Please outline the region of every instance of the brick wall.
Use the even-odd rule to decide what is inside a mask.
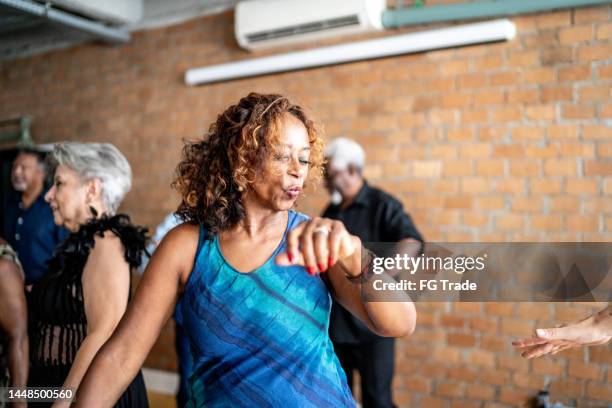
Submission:
[[[116,144],[129,158],[135,174],[134,187],[122,207],[139,222],[153,226],[175,207],[178,198],[168,188],[183,139],[199,137],[220,110],[251,90],[284,93],[306,106],[325,128],[327,137],[351,136],[367,148],[367,179],[401,199],[429,241],[494,241],[563,240],[610,241],[612,233],[612,7],[603,6],[516,17],[518,37],[510,42],[453,49],[190,88],[181,79],[185,69],[248,57],[234,45],[231,13],[197,19],[172,27],[135,33],[130,44],[116,47],[86,45],[0,64],[0,117],[29,113],[35,117],[33,133],[40,143],[62,140],[108,141]],[[413,337],[399,342],[395,393],[402,406],[443,407],[483,406],[490,407],[520,406],[541,387],[550,383],[554,399],[598,408],[612,403],[612,348],[603,347],[572,351],[534,361],[525,361],[509,346],[512,338],[530,334],[534,327],[579,318],[601,305],[476,303],[470,304],[431,303],[418,305],[419,325]],[[174,370],[173,335],[170,325],[164,332],[147,361],[148,366]],[[299,202],[299,209],[311,215],[319,213],[327,199],[323,190],[311,191]]]

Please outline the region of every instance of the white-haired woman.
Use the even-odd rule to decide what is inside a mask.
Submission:
[[[96,353],[112,333],[125,311],[130,293],[130,271],[139,265],[145,246],[145,230],[132,224],[128,216],[115,213],[131,184],[131,168],[125,157],[112,144],[90,143],[62,143],[55,146],[51,158],[55,165],[53,185],[45,197],[52,209],[55,223],[66,227],[71,233],[64,243],[59,246],[49,264],[50,272],[34,285],[29,300],[32,321],[30,386],[77,388]],[[143,379],[140,372],[119,400],[116,407],[142,407],[148,405]]]

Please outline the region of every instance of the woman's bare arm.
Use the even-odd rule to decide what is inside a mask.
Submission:
[[[27,309],[24,291],[24,281],[17,265],[9,260],[0,259],[0,329],[5,332],[8,338],[9,345],[8,356],[9,370],[12,387],[25,387],[27,383],[28,371],[28,346],[27,323]]]
[[[184,224],[175,228],[164,238],[150,261],[136,292],[134,298],[113,334],[96,355],[85,375],[76,395],[76,407],[109,407],[115,403],[136,375],[157,338],[161,329],[172,313],[179,293],[192,268],[198,240],[198,227]]]
[[[347,274],[355,277],[361,275],[361,254],[362,246],[359,238],[348,233],[341,222],[322,218],[315,218],[301,224],[291,231],[287,238],[287,252],[279,255],[276,261],[282,265],[296,264],[313,266],[320,265],[318,269],[326,269],[332,288],[332,293],[340,304],[366,324],[370,330],[381,336],[390,337],[400,337],[408,335],[414,331],[416,324],[416,310],[410,298],[404,293],[397,293],[403,297],[392,302],[366,302],[362,299],[361,284],[347,280]],[[329,235],[317,234],[314,229],[324,227],[329,228]],[[380,275],[379,279],[390,282],[394,281],[390,276]],[[338,260],[333,265],[329,265],[328,259]],[[294,254],[295,259],[289,260],[288,253]]]

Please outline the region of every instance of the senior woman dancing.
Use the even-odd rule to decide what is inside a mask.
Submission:
[[[31,368],[29,386],[77,388],[91,361],[99,349],[110,336],[126,309],[130,292],[130,268],[138,267],[145,244],[144,230],[131,224],[127,215],[114,215],[120,203],[131,187],[131,169],[126,159],[113,145],[93,143],[63,143],[56,145],[51,157],[56,166],[53,185],[45,197],[52,209],[55,223],[66,227],[72,234],[57,248],[49,266],[49,273],[35,283],[28,297],[33,330],[30,337]],[[121,397],[116,395],[117,407],[148,407],[146,392],[141,374],[136,369],[130,379],[131,383]],[[67,401],[58,401],[55,406],[70,405]],[[41,403],[34,406],[50,405]]]
[[[77,407],[110,407],[138,371],[177,301],[181,309],[180,319],[189,341],[194,367],[190,376],[189,407],[351,407],[355,404],[327,333],[331,301],[330,292],[373,330],[383,336],[403,336],[412,332],[415,325],[415,310],[412,302],[362,303],[360,296],[360,283],[352,281],[361,274],[361,244],[358,238],[347,233],[341,222],[318,218],[312,219],[291,210],[310,173],[311,179],[321,177],[322,142],[304,111],[282,96],[251,93],[220,114],[203,141],[186,144],[175,183],[183,198],[177,213],[189,222],[173,229],[160,244],[145,272],[132,304],[113,335],[96,356],[77,394]]]

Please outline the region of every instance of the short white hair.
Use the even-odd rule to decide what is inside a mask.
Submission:
[[[114,215],[126,194],[131,189],[132,177],[132,171],[129,163],[125,157],[114,145],[107,143],[87,143],[63,142],[55,145],[52,154],[52,161],[57,165],[64,165],[75,171],[83,181],[96,179],[100,180],[102,187],[102,199],[105,204],[110,215]]]
[[[326,147],[324,153],[325,157],[333,167],[342,168],[348,167],[348,165],[352,165],[360,169],[363,169],[365,162],[365,153],[362,147],[356,142],[350,139],[342,137],[340,137],[331,141]]]

